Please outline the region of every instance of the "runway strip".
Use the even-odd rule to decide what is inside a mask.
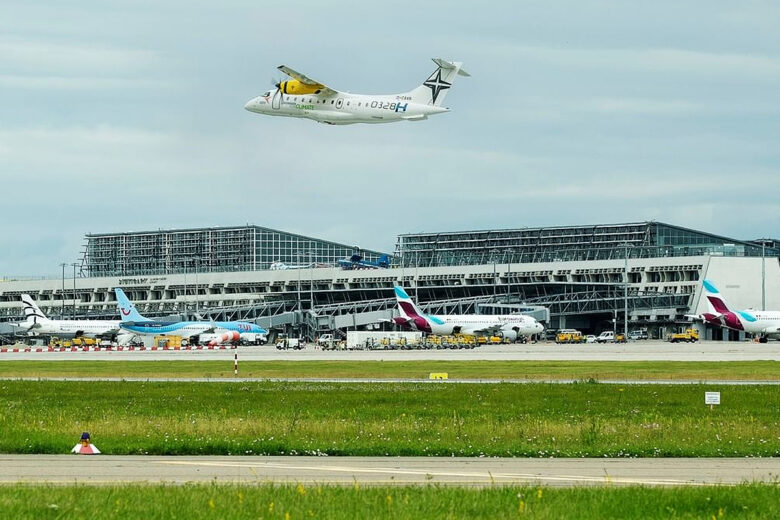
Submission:
[[[196,378],[184,377],[180,378],[164,377],[10,377],[0,376],[0,380],[33,381],[90,382],[175,382],[210,383],[252,383],[275,382],[325,383],[364,384],[371,383],[394,384],[571,384],[583,381],[572,379],[457,379],[437,380],[393,378],[382,379],[376,378],[245,378],[238,377],[218,378]],[[626,385],[703,385],[742,386],[763,385],[780,386],[780,380],[680,380],[606,379],[596,381],[601,384]]]
[[[642,485],[663,486],[732,484],[757,481],[779,483],[780,460],[772,458],[570,459],[404,457],[262,457],[258,456],[204,457],[35,455],[0,455],[0,483],[74,483],[89,484],[214,482],[251,484],[268,482],[285,483],[352,485],[356,483],[367,485],[433,484],[478,486],[515,484],[542,485],[558,487],[593,485]]]
[[[237,348],[239,359],[243,361],[311,361],[360,360],[409,361],[436,360],[583,361],[756,361],[765,360],[780,361],[780,342],[765,343],[705,341],[693,344],[675,344],[654,340],[622,344],[596,344],[558,345],[551,343],[482,346],[474,349],[452,350],[394,350],[324,351],[311,346],[299,351],[291,350],[279,351],[273,345],[244,347]],[[93,351],[57,352],[7,352],[0,354],[0,361],[28,360],[137,360],[141,361],[162,360],[232,360],[236,350],[222,350]]]

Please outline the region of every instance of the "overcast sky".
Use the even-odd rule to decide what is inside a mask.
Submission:
[[[58,263],[79,259],[84,233],[255,224],[391,252],[398,233],[658,220],[742,239],[780,234],[780,1],[595,1],[393,2],[143,1],[82,0],[78,2],[4,0],[0,5],[0,177],[2,185],[0,276],[59,274]],[[453,111],[422,122],[335,127],[304,120],[260,116],[243,110],[244,102],[266,91],[284,63],[335,89],[361,93],[396,93],[418,86],[433,70],[432,56],[462,61],[471,78],[458,77],[445,102]]]

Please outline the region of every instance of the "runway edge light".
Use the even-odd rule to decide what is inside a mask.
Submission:
[[[94,445],[91,442],[90,434],[87,432],[83,432],[80,441],[75,445],[71,451],[73,453],[84,455],[92,455],[101,453],[99,449]]]

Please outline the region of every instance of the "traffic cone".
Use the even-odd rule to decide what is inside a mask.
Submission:
[[[100,454],[101,453],[99,449],[90,442],[90,436],[88,432],[83,432],[81,436],[80,442],[73,447],[72,452],[77,454],[88,455]]]

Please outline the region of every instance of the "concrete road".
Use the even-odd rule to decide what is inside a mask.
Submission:
[[[777,482],[780,475],[780,460],[771,458],[574,459],[403,457],[282,457],[207,456],[203,457],[37,455],[0,455],[0,482],[110,484],[134,482],[166,483],[207,482],[234,483],[290,482],[350,485],[356,482],[368,485],[432,484],[459,485],[524,484],[554,486],[613,485],[661,485],[665,486],[730,484],[750,481]]]
[[[693,344],[673,344],[653,340],[633,342],[626,344],[599,344],[559,345],[547,343],[485,346],[466,350],[374,351],[322,351],[311,346],[299,351],[280,351],[270,345],[259,347],[238,347],[239,359],[245,361],[302,360],[306,361],[325,360],[374,360],[397,361],[434,360],[488,360],[575,361],[742,361],[765,360],[780,361],[780,341],[761,344],[749,342],[701,342]],[[156,351],[124,351],[73,352],[0,352],[0,361],[25,360],[225,360],[233,359],[236,350]]]

